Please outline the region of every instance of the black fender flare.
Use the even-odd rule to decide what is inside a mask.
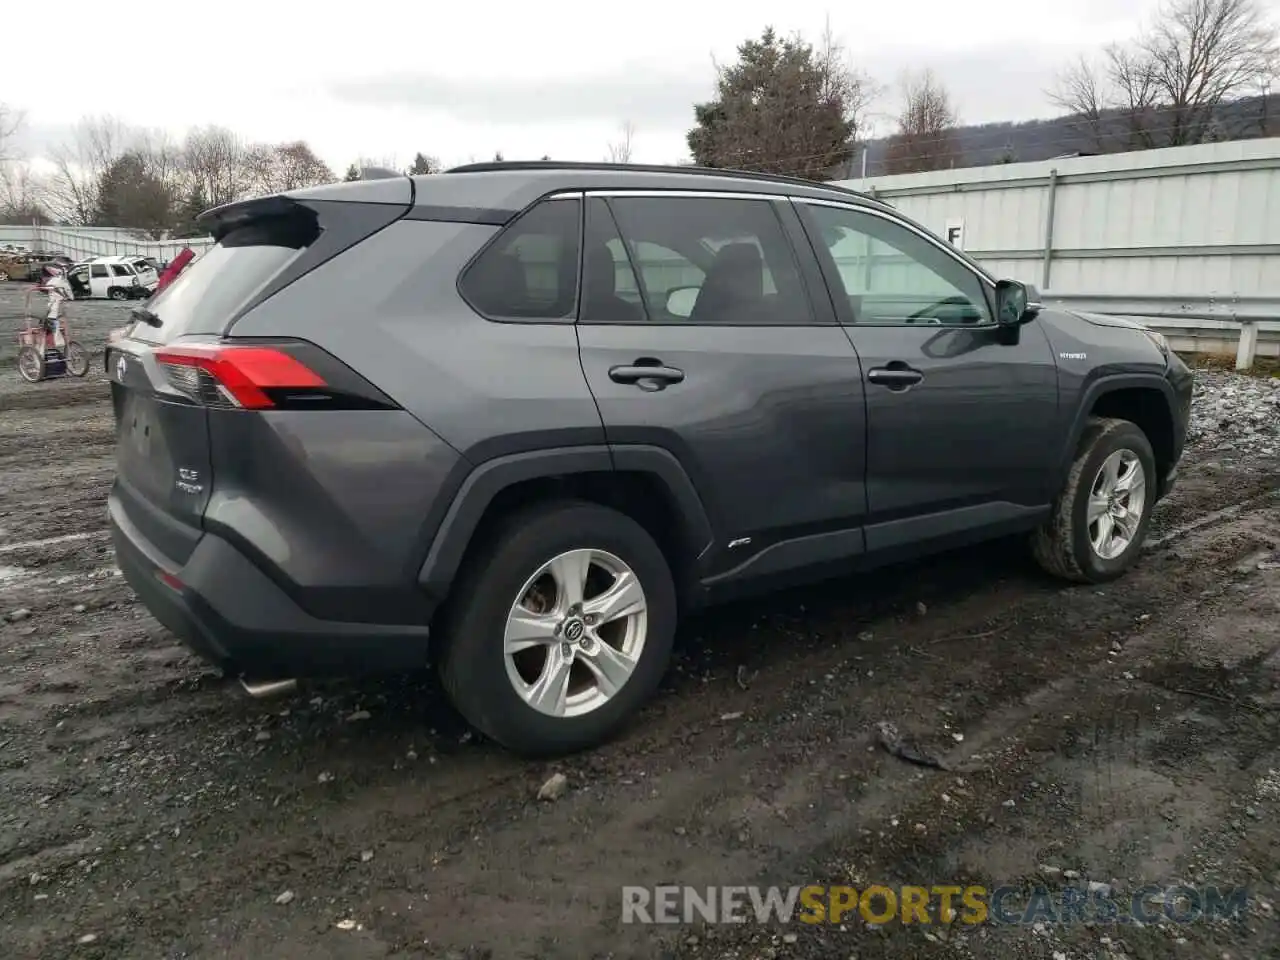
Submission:
[[[1177,404],[1173,387],[1166,377],[1153,373],[1121,373],[1101,376],[1088,383],[1077,406],[1060,459],[1058,475],[1059,480],[1064,478],[1074,458],[1079,441],[1085,430],[1092,409],[1099,398],[1107,394],[1127,389],[1153,389],[1163,397],[1170,420],[1174,421]]]
[[[489,505],[501,491],[520,482],[580,473],[626,471],[647,473],[664,486],[677,510],[687,541],[696,548],[698,558],[707,554],[714,541],[711,523],[694,484],[676,457],[661,447],[623,444],[579,446],[526,452],[493,458],[474,467],[461,482],[432,539],[418,576],[418,585],[430,595],[442,599],[447,595],[468,547]]]

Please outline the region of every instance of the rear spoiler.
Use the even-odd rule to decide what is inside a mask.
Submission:
[[[196,226],[211,233],[216,241],[232,230],[257,220],[303,218],[314,223],[317,201],[321,207],[337,202],[394,207],[403,212],[413,208],[415,187],[411,178],[404,174],[382,168],[366,167],[359,181],[327,184],[225,204],[206,211],[197,217]]]
[[[216,241],[220,241],[230,232],[249,223],[266,219],[286,219],[300,215],[314,219],[316,213],[296,201],[283,195],[272,195],[222,205],[206,211],[198,216],[195,221],[197,227],[207,231]]]

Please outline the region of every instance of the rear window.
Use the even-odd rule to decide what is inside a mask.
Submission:
[[[140,321],[134,324],[130,336],[148,343],[167,343],[181,336],[195,334],[222,334],[235,313],[294,259],[306,245],[298,229],[268,224],[249,224],[232,232],[204,254],[198,257],[167,287],[145,305],[159,317],[162,325],[156,327]]]

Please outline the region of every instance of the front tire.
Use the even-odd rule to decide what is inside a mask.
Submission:
[[[561,755],[592,747],[610,738],[655,691],[668,664],[677,621],[676,594],[671,574],[662,552],[645,529],[625,515],[591,503],[572,501],[537,506],[508,517],[468,562],[443,618],[438,659],[442,682],[458,711],[477,729],[514,752],[528,756]]]
[[[29,383],[37,383],[43,379],[45,372],[45,360],[42,351],[32,346],[22,346],[18,352],[17,361],[18,370],[21,377]]]
[[[1092,418],[1087,425],[1065,483],[1045,524],[1032,534],[1032,551],[1037,561],[1047,572],[1064,579],[1085,583],[1101,583],[1120,577],[1136,562],[1145,539],[1157,493],[1157,475],[1154,454],[1146,434],[1131,421],[1111,418]]]

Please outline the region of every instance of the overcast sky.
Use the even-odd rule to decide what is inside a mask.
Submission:
[[[1134,34],[1154,0],[967,0],[913,0],[832,4],[808,0],[653,0],[641,5],[544,0],[540,3],[415,3],[392,0],[325,5],[241,0],[136,7],[122,25],[96,27],[77,13],[81,0],[60,3],[56,38],[42,31],[5,45],[0,62],[0,99],[27,112],[26,152],[38,156],[86,114],[111,114],[130,124],[166,129],[178,138],[191,125],[224,124],[251,141],[308,140],[336,172],[362,155],[406,165],[418,149],[450,163],[489,159],[498,149],[508,158],[602,159],[624,120],[634,124],[633,161],[663,163],[684,159],[693,103],[712,94],[715,61],[731,61],[737,44],[768,26],[818,39],[827,20],[855,63],[892,88],[879,104],[884,132],[898,103],[895,85],[904,69],[933,68],[951,91],[965,123],[1052,115],[1043,92],[1059,67],[1073,55]]]

